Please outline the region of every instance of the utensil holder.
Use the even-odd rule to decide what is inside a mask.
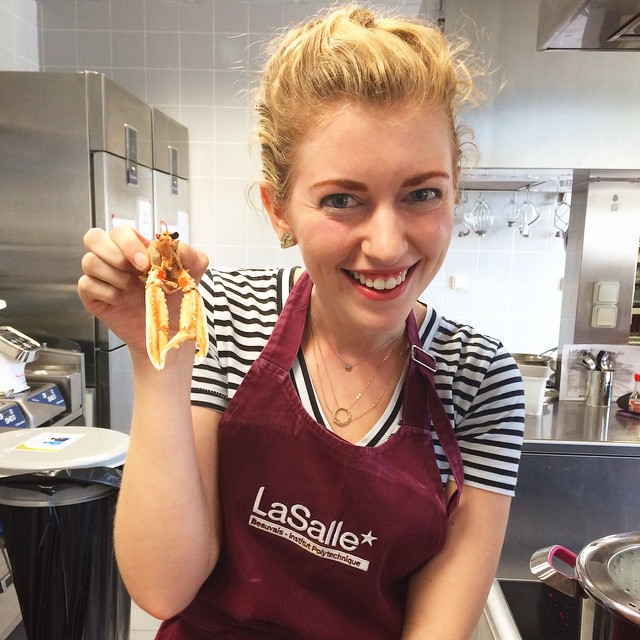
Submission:
[[[587,373],[587,386],[585,402],[588,406],[603,407],[607,407],[611,404],[613,384],[614,371],[610,370],[589,370]]]

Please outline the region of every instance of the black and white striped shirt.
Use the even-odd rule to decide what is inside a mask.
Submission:
[[[524,392],[518,366],[499,341],[479,334],[470,327],[447,320],[429,308],[419,331],[423,346],[438,362],[435,377],[437,392],[454,427],[464,464],[465,484],[508,495],[514,495],[524,428]],[[201,288],[209,324],[210,348],[205,361],[193,369],[192,403],[223,412],[255,359],[259,356],[271,333],[292,286],[294,269],[258,269],[223,272],[210,270],[202,277]],[[375,446],[384,442],[398,429],[402,411],[401,382],[380,420],[358,444],[365,446]],[[303,404],[312,417],[329,428],[329,424],[322,412],[304,359],[300,353],[292,369],[292,380]],[[449,464],[433,432],[437,460],[444,483],[449,475]]]

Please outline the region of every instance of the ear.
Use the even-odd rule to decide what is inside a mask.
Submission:
[[[284,211],[279,203],[274,190],[272,186],[267,183],[260,183],[260,194],[262,203],[269,216],[272,225],[279,239],[286,233],[291,233],[291,228],[289,224]]]

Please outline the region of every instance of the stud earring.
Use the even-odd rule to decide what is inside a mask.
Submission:
[[[280,248],[285,249],[290,248],[296,245],[297,243],[293,237],[287,231],[280,237]]]

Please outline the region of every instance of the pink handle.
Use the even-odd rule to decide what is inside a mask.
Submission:
[[[571,576],[560,567],[556,566],[559,561],[571,569],[575,569],[577,557],[573,552],[559,545],[555,545],[536,551],[532,556],[530,562],[530,568],[534,576],[542,582],[564,593],[573,597],[581,597],[582,593],[582,589],[579,581],[573,571]]]
[[[572,568],[576,566],[577,555],[568,549],[559,545],[551,546],[548,551],[547,558],[550,565],[553,565],[553,560],[557,558],[564,563]]]

